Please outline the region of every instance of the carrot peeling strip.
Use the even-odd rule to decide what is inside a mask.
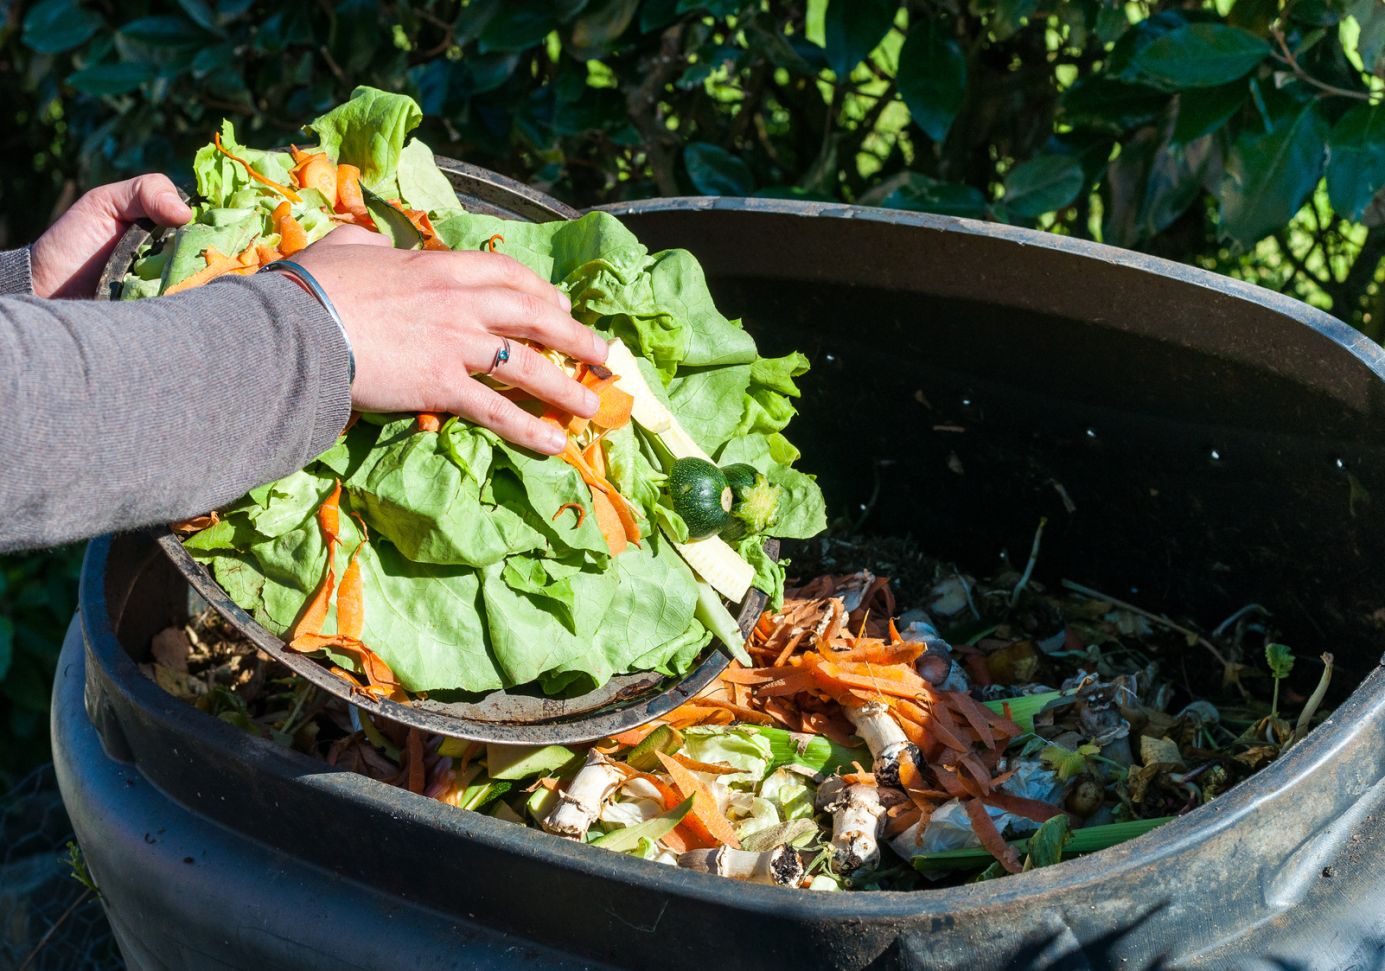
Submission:
[[[274,190],[294,202],[298,202],[303,199],[296,191],[271,180],[257,172],[247,161],[233,154],[222,145],[220,133],[216,132],[213,136],[213,145],[217,150],[228,158],[242,166],[250,178]]]
[[[693,773],[678,762],[661,752],[655,752],[659,760],[684,798],[693,797],[692,813],[717,842],[740,850],[740,844],[730,824],[721,813],[713,796]]]
[[[585,520],[586,510],[580,503],[573,502],[563,504],[559,507],[551,519],[555,521],[561,516],[563,512],[569,509],[575,510],[577,514],[577,521],[576,525],[579,529]]]
[[[1015,850],[1004,840],[984,805],[976,799],[963,799],[963,805],[971,822],[973,830],[986,850],[990,852],[1009,873],[1020,873],[1022,867]]]
[[[496,244],[504,241],[504,236],[498,233],[493,235],[486,241],[485,245],[488,251],[494,253],[496,250]]]
[[[338,164],[337,170],[335,211],[350,216],[354,223],[370,230],[378,230],[371,218],[365,204],[360,182],[360,170],[355,166],[346,163]]]
[[[416,417],[419,432],[436,432],[440,431],[442,422],[439,414],[431,412],[419,412]]]

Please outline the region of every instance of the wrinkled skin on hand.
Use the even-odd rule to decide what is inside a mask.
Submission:
[[[136,221],[146,217],[161,226],[181,226],[192,218],[192,212],[167,176],[152,174],[95,188],[81,197],[30,247],[34,291],[39,297],[88,298],[92,296],[108,257],[123,234]]]

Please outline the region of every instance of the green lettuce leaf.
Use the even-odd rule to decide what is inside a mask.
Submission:
[[[407,135],[422,121],[422,114],[416,102],[404,95],[387,92],[367,86],[357,86],[348,101],[304,126],[305,131],[318,137],[320,146],[334,161],[350,163],[360,168],[363,185],[391,199],[399,196],[396,172]]]
[[[400,154],[397,169],[397,176],[401,199],[411,208],[431,213],[457,207],[457,195],[446,175],[438,168],[433,151],[421,141],[416,138],[405,145]]]
[[[337,481],[344,487],[334,570],[339,578],[356,552],[363,576],[365,639],[411,691],[481,691],[536,683],[548,692],[586,690],[631,670],[681,675],[704,653],[713,635],[696,615],[700,585],[667,536],[686,538],[688,529],[667,500],[665,458],[652,438],[631,426],[606,434],[603,446],[608,478],[637,511],[643,538],[613,558],[592,512],[590,491],[576,471],[558,459],[530,454],[461,419],[449,419],[438,432],[420,432],[413,415],[366,415],[300,472],[258,487],[220,511],[222,521],[185,542],[235,600],[275,634],[290,631],[327,569],[326,550],[316,512]],[[635,354],[643,378],[699,443],[722,463],[749,462],[782,491],[777,515],[767,534],[806,538],[826,527],[822,496],[812,477],[791,468],[799,453],[784,435],[808,361],[801,353],[762,359],[750,334],[716,308],[701,267],[686,250],[651,252],[618,220],[604,211],[538,225],[464,211],[426,144],[408,138],[422,116],[408,97],[362,87],[345,103],[305,126],[333,158],[360,166],[366,190],[428,211],[440,238],[453,249],[482,250],[499,233],[498,248],[569,294],[575,318],[605,337],[620,337]],[[193,162],[199,192],[193,221],[141,253],[124,282],[123,298],[152,296],[203,268],[209,247],[232,256],[254,242],[277,242],[273,213],[283,198],[210,145]],[[761,534],[734,543],[773,603],[782,597],[785,567],[765,556]],[[221,130],[222,143],[267,179],[288,183],[289,155],[245,148],[228,122]],[[312,241],[335,229],[327,198],[304,189],[291,211]],[[333,605],[323,632],[336,630]]]

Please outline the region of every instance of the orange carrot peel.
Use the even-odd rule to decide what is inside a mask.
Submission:
[[[220,133],[216,132],[213,136],[213,145],[223,155],[242,166],[250,178],[272,189],[294,202],[299,202],[302,198],[293,188],[282,185],[260,174],[244,159],[232,153],[222,145]]]
[[[401,684],[385,661],[363,643],[364,617],[363,581],[359,555],[368,542],[365,527],[361,522],[362,539],[352,554],[337,593],[337,634],[322,634],[335,584],[334,557],[339,538],[341,485],[338,480],[332,493],[319,508],[318,519],[327,549],[327,563],[323,579],[293,629],[289,648],[303,653],[331,649],[351,657],[356,663],[365,682],[364,687],[352,680],[353,687],[372,697],[388,697],[398,701],[407,699]]]

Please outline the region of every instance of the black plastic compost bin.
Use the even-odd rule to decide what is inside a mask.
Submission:
[[[91,544],[55,690],[53,737],[61,789],[124,952],[133,968],[483,968],[498,967],[745,968],[1360,968],[1380,966],[1385,929],[1385,855],[1380,844],[1385,685],[1378,667],[1385,533],[1385,355],[1327,314],[1256,288],[1137,254],[1023,230],[935,216],[779,201],[659,200],[613,208],[651,247],[687,246],[703,261],[720,307],[743,317],[768,354],[801,347],[814,359],[794,433],[837,514],[859,518],[862,531],[913,535],[926,550],[986,570],[1002,549],[1025,555],[1038,517],[1050,517],[1038,578],[1066,577],[1209,624],[1251,600],[1266,605],[1300,655],[1330,649],[1358,687],[1309,738],[1247,783],[1138,840],[1080,859],[995,882],[913,893],[817,894],[738,884],[586,847],[426,800],[251,738],[168,697],[136,671],[152,633],[186,615],[187,589],[145,536],[106,538]]]

